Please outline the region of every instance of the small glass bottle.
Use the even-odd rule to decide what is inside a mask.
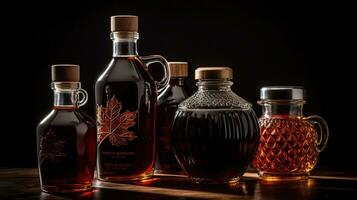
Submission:
[[[271,181],[278,180],[298,180],[307,178],[310,172],[316,164],[318,159],[318,155],[326,146],[329,135],[328,126],[324,119],[319,116],[315,115],[308,117],[303,117],[303,106],[305,102],[305,91],[302,87],[290,86],[273,86],[261,88],[260,93],[261,100],[257,102],[262,106],[262,115],[259,119],[261,135],[259,148],[252,165],[258,170],[258,174],[262,179]]]
[[[178,164],[172,150],[171,141],[170,143],[171,137],[170,129],[176,112],[179,104],[184,100],[189,97],[189,90],[186,84],[186,80],[188,75],[188,66],[187,62],[169,62],[169,64],[171,75],[170,83],[165,89],[158,97],[158,104],[157,111],[158,109],[157,120],[156,147],[157,147],[156,153],[155,174],[181,174],[182,170]]]
[[[234,93],[231,89],[232,69],[227,67],[204,67],[196,69],[195,76],[197,80],[198,91],[180,104],[176,113],[172,128],[172,142],[175,155],[179,163],[182,168],[195,183],[230,183],[238,181],[246,170],[253,159],[257,150],[259,142],[259,125],[251,104]]]
[[[52,75],[52,82],[51,86],[54,91],[54,105],[53,110],[37,125],[37,144],[38,164],[42,191],[51,193],[74,192],[85,191],[91,189],[96,161],[96,128],[94,120],[79,109],[87,102],[87,92],[81,88],[81,84],[79,81],[80,67],[76,65],[63,64],[65,65],[54,65],[51,67]]]
[[[97,170],[99,179],[105,181],[132,181],[146,179],[152,176],[154,171],[155,147],[155,131],[157,95],[168,85],[170,78],[169,67],[164,57],[155,55],[143,57],[138,55],[137,48],[137,40],[139,39],[138,26],[138,16],[119,15],[111,17],[111,37],[113,41],[113,57],[110,63],[96,81],[95,88],[96,109],[98,133],[98,149]],[[148,70],[148,65],[155,62],[160,63],[164,71],[164,76],[163,80],[159,82],[155,82]]]

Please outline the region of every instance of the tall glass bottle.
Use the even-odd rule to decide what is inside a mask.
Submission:
[[[37,125],[37,145],[38,163],[41,185],[41,189],[45,192],[75,192],[88,190],[92,187],[92,183],[96,160],[96,129],[94,120],[79,109],[87,102],[87,94],[85,90],[81,89],[81,84],[79,81],[79,65],[52,65],[52,88],[54,91],[54,105],[53,110]]]
[[[169,85],[165,89],[158,97],[158,105],[157,126],[156,143],[157,150],[155,168],[155,173],[174,174],[178,174],[183,173],[175,158],[172,150],[170,129],[179,103],[189,97],[190,93],[188,88],[186,84],[186,79],[188,75],[188,66],[187,62],[169,62],[171,77]]]
[[[148,178],[153,174],[155,151],[155,122],[156,112],[157,90],[160,91],[167,86],[170,78],[168,65],[165,59],[160,56],[153,56],[139,57],[137,51],[137,41],[139,37],[138,30],[138,16],[119,15],[111,17],[111,37],[113,41],[113,58],[96,82],[95,89],[97,121],[98,135],[98,155],[97,163],[98,179],[106,181],[116,181],[137,180]],[[155,82],[147,70],[147,65],[157,62],[163,66],[164,72],[164,79],[160,82]]]

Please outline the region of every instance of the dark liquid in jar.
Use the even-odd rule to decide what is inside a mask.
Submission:
[[[63,110],[59,110],[55,109],[48,119],[47,119],[39,125],[37,129],[38,135],[38,161],[41,179],[42,190],[49,192],[70,192],[83,191],[91,188],[96,161],[96,129],[94,120],[89,117],[85,114],[78,110],[73,109]]]
[[[114,58],[101,79],[96,82],[96,90],[95,94],[97,106],[98,144],[98,160],[97,167],[99,179],[111,181],[121,181],[143,179],[150,177],[153,173],[155,154],[155,137],[156,87],[152,78],[146,70],[146,66],[135,56]]]
[[[216,109],[213,111],[209,109],[198,109],[196,110],[178,111],[176,115],[172,129],[172,141],[175,154],[182,167],[194,181],[208,183],[223,183],[236,180],[244,173],[255,155],[259,142],[259,127],[255,113],[251,110],[222,110]]]

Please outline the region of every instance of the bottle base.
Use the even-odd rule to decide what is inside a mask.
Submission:
[[[152,172],[154,171],[150,171],[139,175],[123,176],[102,176],[98,175],[97,179],[104,182],[133,182],[150,179],[153,178],[154,173]]]
[[[176,175],[181,176],[186,174],[182,171],[167,170],[163,170],[159,169],[161,170],[155,170],[154,172],[154,176],[174,176]]]
[[[191,177],[191,180],[197,184],[206,184],[210,185],[223,184],[233,184],[239,182],[240,178],[241,177],[238,177],[226,180],[218,180],[202,178],[197,178]]]
[[[70,193],[83,192],[88,191],[92,189],[92,185],[91,183],[89,184],[66,184],[54,186],[48,185],[42,185],[41,188],[42,191],[48,193]]]
[[[259,178],[265,181],[293,181],[304,180],[308,179],[309,175],[309,173],[276,173],[262,172],[258,172]]]

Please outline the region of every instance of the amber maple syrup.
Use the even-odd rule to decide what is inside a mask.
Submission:
[[[159,175],[170,174],[182,174],[183,172],[178,163],[174,155],[171,142],[172,138],[171,128],[174,118],[176,112],[179,104],[184,100],[189,97],[190,91],[186,84],[186,79],[188,75],[188,62],[169,62],[170,69],[171,73],[171,79],[168,87],[160,94],[158,98],[157,115],[156,150],[155,174]]]
[[[253,159],[258,148],[259,140],[259,127],[257,118],[252,108],[251,104],[236,94],[231,89],[233,73],[231,68],[225,67],[204,67],[195,69],[195,78],[197,81],[198,91],[190,97],[179,104],[172,127],[172,142],[175,155],[181,167],[194,182],[199,183],[205,183],[220,184],[237,182],[246,170]]]
[[[178,111],[175,119],[175,123],[173,127],[173,142],[176,155],[181,162],[181,164],[188,174],[197,182],[208,182],[214,179],[214,183],[233,181],[232,177],[240,177],[246,170],[249,164],[252,160],[257,149],[258,143],[259,131],[255,113],[250,110],[233,110],[202,111],[198,110],[188,111]]]
[[[305,91],[302,87],[294,86],[270,86],[261,88],[260,93],[261,100],[257,102],[262,105],[262,115],[259,120],[261,136],[260,143],[253,165],[258,171],[259,176],[264,180],[271,181],[299,180],[308,178],[310,172],[315,166],[317,162],[319,154],[326,146],[329,135],[328,127],[326,122],[322,117],[315,115],[307,117],[303,117],[303,106],[305,102]]]
[[[136,57],[129,57],[125,58],[115,58],[115,63],[120,63],[121,74],[130,74],[130,69],[133,65],[137,71],[144,73],[141,77],[128,75],[128,79],[124,81],[108,81],[108,79],[101,79],[104,81],[97,81],[96,86],[97,115],[98,131],[98,163],[97,168],[100,179],[107,180],[118,180],[141,179],[149,176],[153,173],[155,149],[155,131],[156,93],[155,84],[145,71],[145,67]],[[121,76],[114,73],[112,79]]]
[[[281,174],[284,178],[288,172],[297,175],[301,174],[302,175],[311,171],[316,164],[318,155],[317,142],[318,135],[314,126],[301,118],[288,116],[289,115],[282,115],[259,119],[261,135],[261,140],[258,152],[253,163],[254,167],[258,168],[265,176],[269,176],[269,174],[277,176]]]
[[[41,189],[46,192],[57,193],[85,191],[91,189],[94,173],[96,161],[96,138],[97,136],[95,123],[93,119],[80,110],[80,106],[84,105],[87,100],[87,93],[80,87],[79,76],[79,65],[56,65],[52,66],[52,87],[54,91],[54,109],[37,125],[37,143],[38,163],[41,185]]]
[[[121,15],[112,17],[111,37],[113,41],[113,57],[110,63],[96,81],[95,87],[96,109],[98,136],[97,170],[99,179],[105,181],[135,181],[149,178],[153,175],[155,154],[155,132],[157,92],[167,86],[169,79],[167,62],[162,56],[152,56],[142,57],[137,54],[137,41],[139,37],[138,30],[138,16]],[[164,66],[165,78],[160,82],[155,82],[148,70],[147,65],[157,62]]]
[[[39,125],[38,130],[39,156],[39,165],[41,178],[42,190],[50,192],[62,192],[83,191],[91,188],[96,162],[96,128],[94,120],[79,110],[73,109],[54,108],[48,118]]]

